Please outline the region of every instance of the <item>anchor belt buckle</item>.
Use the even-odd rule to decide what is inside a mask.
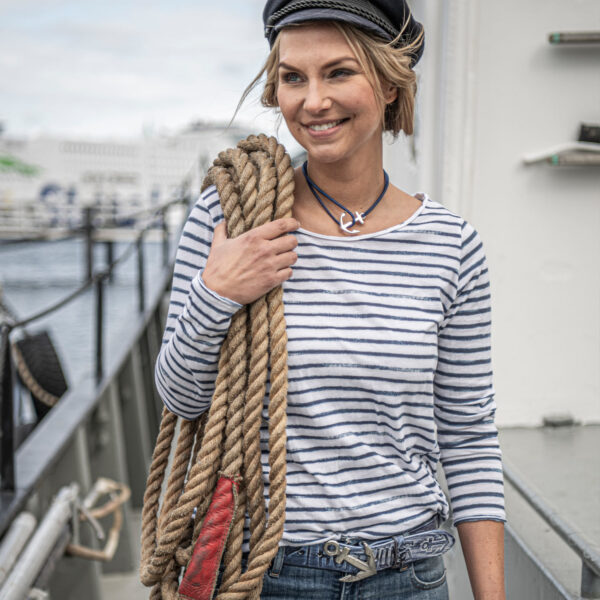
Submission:
[[[340,545],[337,541],[331,540],[324,544],[324,553],[334,558],[335,562],[339,565],[344,561],[358,569],[358,573],[354,575],[347,575],[339,579],[344,582],[353,582],[361,580],[371,576],[377,573],[377,571],[373,549],[364,541],[361,542],[365,554],[367,558],[367,563],[350,554],[351,550],[348,546]]]

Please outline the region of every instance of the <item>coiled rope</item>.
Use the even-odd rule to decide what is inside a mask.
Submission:
[[[178,419],[165,408],[146,487],[142,517],[142,552],[140,576],[143,585],[152,586],[150,600],[174,600],[178,598],[178,575],[189,561],[219,475],[237,478],[240,484],[237,512],[229,534],[223,562],[225,568],[216,600],[258,599],[262,586],[262,578],[277,551],[283,532],[285,512],[286,462],[287,345],[283,305],[283,290],[279,286],[235,314],[221,349],[214,394],[208,414],[195,421],[182,420],[164,499],[159,512],[159,499]],[[216,184],[230,239],[274,219],[291,216],[294,187],[294,174],[289,157],[276,139],[261,134],[240,141],[236,147],[219,154],[203,183],[203,189]],[[269,415],[269,503],[266,509],[261,463],[260,428],[269,366],[270,370]],[[246,512],[250,523],[250,548],[246,572],[241,570],[243,532]]]

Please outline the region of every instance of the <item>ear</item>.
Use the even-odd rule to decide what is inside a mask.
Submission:
[[[384,96],[385,103],[390,104],[394,102],[398,97],[398,88],[390,84],[384,83],[382,87]]]

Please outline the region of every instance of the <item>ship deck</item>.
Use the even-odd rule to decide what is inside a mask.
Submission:
[[[596,551],[600,550],[600,425],[576,426],[565,427],[523,428],[501,428],[500,436],[505,461],[524,480]],[[508,521],[532,552],[574,597],[579,597],[581,561],[508,483],[505,489]],[[137,573],[107,575],[103,577],[103,597],[112,600],[140,600],[149,598],[149,590],[139,583]],[[459,549],[455,548],[448,557],[447,563],[451,597],[469,600],[464,594],[464,568]],[[136,513],[131,525],[136,529],[134,537],[139,541],[141,517]],[[451,592],[460,589],[460,597]]]

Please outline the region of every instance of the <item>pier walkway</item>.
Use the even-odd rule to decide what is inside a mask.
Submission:
[[[600,425],[574,426],[563,427],[507,428],[499,430],[505,466],[530,486],[531,491],[579,536],[584,540],[590,551],[600,554]],[[506,554],[507,597],[511,600],[545,600],[550,597],[581,599],[582,561],[545,520],[530,505],[505,477],[505,487],[508,528]],[[543,590],[547,583],[539,572],[529,566],[529,581],[520,581],[515,589],[513,574],[518,571],[516,561],[525,559],[516,545],[516,537],[545,570],[545,575],[563,588],[560,595],[546,596]],[[457,600],[471,600],[472,596],[465,588],[466,574],[459,548],[455,547],[448,561],[450,586],[461,590],[460,594],[453,596]],[[600,598],[598,592],[588,598]]]
[[[529,428],[508,428],[501,430],[501,442],[505,459],[537,492],[568,523],[585,539],[596,552],[600,552],[600,425]],[[510,527],[516,532],[531,552],[561,585],[572,599],[580,598],[581,561],[521,497],[507,481],[506,484],[507,515]],[[107,600],[147,600],[150,591],[140,583],[136,573],[105,575],[102,580],[103,597]],[[460,554],[460,547],[456,546],[447,558],[448,577],[452,600],[471,600],[464,563]],[[140,513],[136,512],[131,524],[134,539],[140,539]],[[513,592],[509,600],[545,600],[544,596],[517,595]],[[507,579],[511,577],[512,556],[509,551],[511,545],[507,544]],[[521,583],[536,586],[536,575],[532,570],[531,581]],[[509,590],[514,585],[515,581],[508,581]]]
[[[149,592],[138,581],[140,515],[146,477],[163,407],[154,386],[153,367],[161,342],[171,278],[169,267],[146,294],[142,276],[139,287],[139,312],[123,330],[121,353],[102,361],[102,335],[98,337],[98,358],[96,378],[68,391],[13,454],[11,378],[15,375],[9,352],[4,352],[0,368],[0,406],[2,413],[0,492],[0,535],[5,537],[16,517],[26,512],[42,523],[60,490],[76,482],[83,499],[99,477],[109,477],[131,488],[131,498],[122,506],[123,522],[119,545],[112,560],[102,563],[63,555],[67,543],[73,540],[98,548],[90,527],[79,526],[69,515],[56,530],[56,541],[36,563],[33,580],[21,583],[24,589],[42,589],[49,600],[131,600],[148,598]],[[505,463],[508,524],[506,531],[506,575],[509,600],[576,600],[580,598],[600,598],[600,425],[500,430]],[[458,545],[447,556],[448,576],[453,600],[471,600],[464,563]],[[104,272],[94,275],[100,317],[97,332],[102,330],[102,282],[109,276]],[[0,349],[5,348],[12,325],[0,327]],[[16,600],[27,598],[25,594],[6,597]],[[102,524],[110,528],[110,516]]]

